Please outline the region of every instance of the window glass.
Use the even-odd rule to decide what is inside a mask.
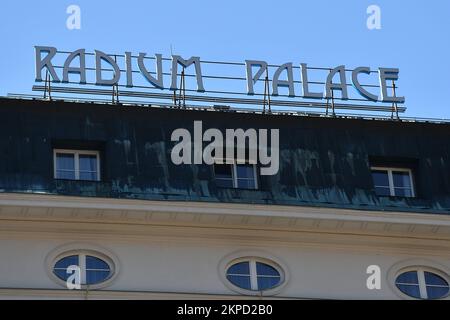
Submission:
[[[267,290],[272,288],[278,285],[280,281],[280,278],[278,277],[264,277],[258,276],[258,290]]]
[[[386,171],[377,170],[373,170],[372,172],[372,176],[373,180],[375,186],[378,186],[389,187],[389,183],[388,172]]]
[[[97,180],[97,156],[95,155],[81,154],[79,156],[79,161],[80,179],[83,180]]]
[[[281,277],[278,271],[273,267],[267,264],[259,262],[256,262],[257,277],[258,285],[258,290],[265,290],[277,286],[281,279]]]
[[[79,259],[78,255],[70,255],[72,256],[68,256],[61,259],[56,262],[53,270],[54,274],[59,278],[65,281],[67,280],[67,279],[71,274],[67,272],[67,268],[72,265],[76,265],[79,266]]]
[[[412,271],[404,272],[397,277],[395,283],[398,289],[405,294],[411,297],[422,299],[437,299],[445,297],[449,294],[449,285],[447,281],[442,277],[434,273],[428,271],[424,271],[421,269]]]
[[[75,179],[75,158],[74,154],[58,153],[56,155],[56,178],[59,179]]]
[[[397,284],[398,289],[407,295],[416,298],[421,298],[420,294],[420,290],[419,285],[405,285]]]
[[[215,177],[217,186],[227,188],[233,188],[233,182],[232,169],[233,169],[231,164],[215,164],[214,167]]]
[[[258,262],[256,263],[256,267],[258,275],[273,276],[280,276],[279,272],[276,269],[269,265],[264,263]]]
[[[242,288],[246,289],[251,290],[250,270],[249,263],[250,262],[241,262],[233,265],[228,269],[227,274],[227,278],[230,282],[239,287]]]
[[[414,284],[418,284],[418,275],[416,271],[408,271],[410,272],[405,272],[398,276],[396,281],[397,283]]]
[[[237,164],[236,166],[237,186],[238,188],[251,189],[255,189],[256,183],[255,184],[254,166],[252,165],[241,165]]]
[[[100,283],[108,279],[111,275],[112,270],[109,264],[101,258],[81,253],[82,254],[66,256],[60,259],[55,263],[53,270],[54,274],[59,278],[66,281],[71,274],[67,272],[67,268],[71,265],[75,265],[79,266],[81,270],[82,284],[86,284],[90,285]]]
[[[438,275],[435,274],[430,272],[424,272],[426,286],[428,299],[436,299],[441,298],[449,294],[449,285],[446,280]]]
[[[231,274],[243,274],[248,275],[250,274],[249,263],[250,262],[241,262],[233,265],[228,269],[228,273]]]
[[[89,269],[98,269],[109,270],[109,266],[106,262],[99,258],[92,256],[88,256],[90,255],[86,256],[86,268]]]
[[[227,271],[227,278],[230,282],[239,287],[247,290],[260,291],[270,289],[280,284],[281,276],[278,270],[272,266],[252,259],[252,260],[236,263],[229,267]]]
[[[238,287],[248,290],[251,290],[251,284],[250,275],[246,276],[236,275],[227,275],[227,279],[232,283]]]
[[[393,171],[393,177],[394,187],[399,188],[403,187],[404,188],[411,188],[411,183],[410,176],[409,172]]]

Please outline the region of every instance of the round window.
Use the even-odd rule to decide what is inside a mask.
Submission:
[[[422,268],[415,269],[400,273],[397,277],[395,283],[396,287],[403,293],[411,297],[421,299],[437,299],[445,297],[448,295],[450,290],[448,281],[443,276]]]
[[[262,291],[271,289],[281,284],[282,280],[282,276],[278,267],[267,262],[259,261],[255,259],[245,259],[230,265],[227,270],[226,275],[227,280],[237,287],[248,290],[255,291]]]
[[[100,256],[96,256],[91,253],[79,252],[80,253],[66,255],[58,259],[54,265],[53,272],[59,279],[66,281],[79,268],[79,274],[81,282],[81,285],[92,285],[101,283],[109,279],[112,275],[112,263],[106,260],[107,259]]]

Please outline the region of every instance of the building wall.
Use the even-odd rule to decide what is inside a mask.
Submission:
[[[180,210],[176,219],[154,206],[148,205],[145,210],[153,214],[151,218],[141,218],[145,213],[120,210],[89,208],[67,210],[62,203],[55,203],[51,211],[44,205],[37,207],[22,201],[22,206],[1,203],[0,252],[0,298],[7,298],[137,298],[229,298],[242,294],[231,289],[223,278],[223,265],[237,257],[254,256],[269,259],[282,266],[287,275],[286,285],[268,297],[273,298],[377,299],[405,299],[394,287],[392,277],[403,262],[405,266],[424,265],[450,274],[450,245],[448,229],[437,232],[433,225],[450,225],[450,219],[434,215],[420,222],[414,216],[402,221],[370,221],[371,212],[356,213],[367,221],[366,227],[357,226],[356,217],[340,223],[328,217],[317,222],[298,216],[296,223],[286,226],[281,218],[259,224],[248,220],[246,228],[242,227],[242,216],[233,216],[233,207],[228,208],[230,213],[215,219],[213,209],[208,215],[206,207],[201,219],[192,220]],[[71,248],[93,249],[117,259],[118,273],[111,283],[102,288],[86,291],[69,291],[50,277],[52,266],[48,259],[53,253],[65,251]],[[370,265],[378,265],[381,269],[381,290],[368,290],[366,268]],[[252,208],[244,205],[238,210],[251,212]],[[264,211],[254,219],[269,216]],[[346,212],[336,212],[336,216],[346,216]],[[413,225],[417,230],[411,231]]]

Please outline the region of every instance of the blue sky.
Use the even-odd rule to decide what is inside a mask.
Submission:
[[[305,62],[312,66],[332,67],[343,64],[350,68],[359,66],[380,67],[396,67],[400,68],[399,95],[406,96],[407,116],[450,118],[450,102],[446,96],[450,89],[450,0],[411,1],[359,0],[334,1],[330,0],[298,1],[245,1],[241,0],[213,1],[200,0],[182,1],[146,1],[142,0],[112,1],[93,0],[73,1],[42,1],[4,0],[0,12],[0,28],[2,48],[0,63],[0,96],[10,92],[30,93],[34,80],[34,45],[48,45],[69,51],[81,48],[121,53],[126,51],[158,53],[168,56],[172,45],[174,53],[189,57],[194,54],[205,60],[240,61],[247,59],[261,59],[273,64]],[[66,9],[71,3],[81,7],[81,30],[67,30],[66,25]],[[366,9],[373,3],[381,8],[381,30],[369,30],[366,26]]]

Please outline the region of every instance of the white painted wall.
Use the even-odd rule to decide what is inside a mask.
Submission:
[[[46,256],[58,247],[76,241],[81,247],[85,244],[103,247],[118,257],[120,264],[119,273],[110,286],[101,290],[168,292],[226,295],[235,293],[226,286],[221,279],[218,267],[224,257],[234,252],[249,250],[277,257],[280,262],[288,268],[289,278],[287,284],[278,295],[282,297],[305,298],[399,299],[387,282],[387,275],[390,268],[397,263],[409,259],[425,258],[431,262],[450,268],[450,259],[436,256],[426,257],[414,255],[368,252],[361,252],[357,250],[328,247],[327,248],[302,246],[291,247],[275,246],[265,241],[256,246],[240,245],[225,242],[215,243],[205,243],[204,241],[162,240],[153,239],[136,241],[121,239],[120,235],[115,236],[116,240],[96,239],[92,234],[89,240],[84,240],[88,235],[73,236],[72,239],[53,239],[49,234],[47,240],[42,234],[38,235],[31,233],[26,236],[9,239],[2,238],[0,242],[0,288],[65,289],[50,278],[47,273]],[[366,267],[374,263],[381,267],[382,275],[381,290],[367,290],[366,285]]]
[[[398,269],[410,265],[419,265],[437,269],[450,276],[450,216],[403,213],[383,213],[312,208],[193,203],[149,202],[122,200],[70,198],[63,197],[0,195],[0,298],[230,298],[240,294],[227,285],[222,267],[228,262],[226,258],[252,255],[273,260],[285,269],[288,280],[273,297],[291,298],[362,299],[394,299],[405,298],[395,289],[393,277]],[[115,260],[118,268],[117,276],[105,287],[86,295],[85,291],[71,292],[52,278],[49,257],[65,248],[96,249]],[[367,267],[374,264],[381,267],[381,290],[370,290],[366,288]],[[251,219],[246,216],[250,211]]]

